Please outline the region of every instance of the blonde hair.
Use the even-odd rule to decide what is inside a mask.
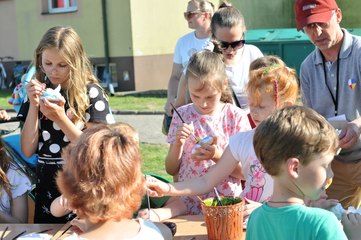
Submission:
[[[287,102],[295,103],[297,99],[299,91],[299,87],[297,75],[295,70],[287,67],[280,59],[281,63],[279,64],[272,64],[264,68],[260,62],[253,64],[261,67],[250,71],[249,81],[247,85],[247,91],[248,95],[257,105],[261,100],[261,95],[264,93],[272,93],[276,104],[281,103]]]
[[[214,4],[212,2],[205,0],[192,0],[188,2],[188,3],[192,2],[196,4],[198,8],[199,11],[203,12],[207,12],[211,14],[211,16],[213,15],[214,11]]]
[[[273,65],[277,65],[286,66],[286,65],[278,56],[272,55],[268,55],[266,56],[265,56],[258,58],[251,62],[249,69],[251,71],[259,69],[263,67],[269,67]]]
[[[145,180],[141,172],[141,161],[138,138],[136,131],[128,124],[118,123],[119,124],[107,125],[100,124],[84,131],[77,143],[71,142],[64,150],[62,156],[66,162],[62,171],[58,173],[57,182],[60,191],[69,202],[69,206],[74,209],[81,215],[93,222],[98,222],[112,220],[130,219],[135,211],[140,208],[141,200],[145,192],[144,184]]]
[[[267,173],[276,177],[280,172],[281,165],[290,158],[296,158],[300,160],[301,164],[305,166],[311,161],[316,160],[314,155],[329,152],[336,153],[338,145],[338,137],[335,130],[323,117],[313,110],[305,107],[296,106],[287,107],[277,111],[261,123],[256,129],[253,141],[255,151],[258,158],[261,162]]]
[[[232,96],[228,84],[224,61],[223,63],[222,58],[219,54],[207,50],[203,50],[194,54],[190,59],[187,68],[185,76],[188,82],[189,77],[192,77],[198,81],[199,81],[200,88],[197,89],[197,91],[201,91],[206,85],[217,90],[222,93],[221,96],[221,101],[227,103],[233,103]]]
[[[7,176],[7,173],[9,169],[11,164],[11,160],[9,156],[7,155],[2,141],[0,141],[0,198],[1,196],[1,190],[4,190],[8,195],[11,200],[12,198],[11,187],[12,187],[9,180]],[[4,207],[2,201],[0,201],[0,205],[3,209]]]
[[[45,73],[41,71],[42,59],[42,53],[47,49],[54,48],[58,50],[60,55],[63,57],[70,68],[69,77],[69,81],[66,82],[67,85],[65,91],[69,107],[73,110],[74,122],[80,121],[85,122],[85,113],[89,105],[89,101],[87,93],[87,85],[91,83],[98,83],[98,79],[94,76],[91,63],[86,55],[80,38],[73,28],[69,27],[55,26],[57,27],[50,28],[44,35],[35,51],[35,56],[36,78],[42,81],[46,77]]]

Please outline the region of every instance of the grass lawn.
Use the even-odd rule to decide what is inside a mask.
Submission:
[[[172,181],[172,177],[166,173],[164,163],[166,155],[168,151],[168,146],[166,145],[160,145],[141,143],[141,150],[143,161],[142,171],[147,174],[150,173],[158,175],[170,181]]]
[[[136,95],[115,96],[109,97],[110,105],[113,110],[126,110],[147,111],[163,111],[163,108],[166,101],[166,96],[162,95],[148,94],[134,94]],[[7,109],[12,108],[12,106],[8,104],[8,100],[10,97],[12,92],[8,90],[0,90],[0,107]]]

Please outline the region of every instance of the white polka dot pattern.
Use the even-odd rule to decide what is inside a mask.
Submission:
[[[115,119],[114,119],[113,115],[109,114],[106,115],[106,120],[108,124],[112,124],[115,123]]]
[[[96,102],[94,107],[96,107],[94,108],[98,111],[104,111],[105,107],[105,103],[101,100],[100,100]]]
[[[89,97],[92,98],[96,98],[99,94],[99,92],[97,88],[93,87],[89,90]]]
[[[54,121],[53,126],[53,128],[56,130],[60,130],[60,128]]]
[[[60,146],[57,144],[51,144],[49,148],[50,152],[54,153],[54,154],[59,152],[60,150]]]
[[[44,140],[45,141],[46,141],[50,139],[50,133],[48,131],[44,131],[42,132],[42,136]]]

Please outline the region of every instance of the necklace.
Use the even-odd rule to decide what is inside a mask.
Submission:
[[[269,199],[268,203],[283,204],[299,204],[304,205],[304,202],[290,201],[270,201]]]

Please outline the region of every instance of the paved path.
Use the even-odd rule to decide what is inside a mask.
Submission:
[[[163,115],[150,115],[133,114],[129,115],[114,115],[116,122],[124,122],[129,124],[135,128],[139,133],[141,143],[142,142],[154,144],[167,144],[165,135],[162,134],[161,130]],[[15,129],[18,125],[18,123],[10,123],[6,124],[1,124],[0,129]],[[16,115],[14,113],[10,113],[11,117]]]
[[[162,125],[163,115],[143,115],[138,114],[134,115],[115,115],[115,118],[117,122],[122,121],[120,122],[125,122],[131,125],[139,132],[140,140],[142,142],[157,144],[166,144],[166,137],[161,131]]]

